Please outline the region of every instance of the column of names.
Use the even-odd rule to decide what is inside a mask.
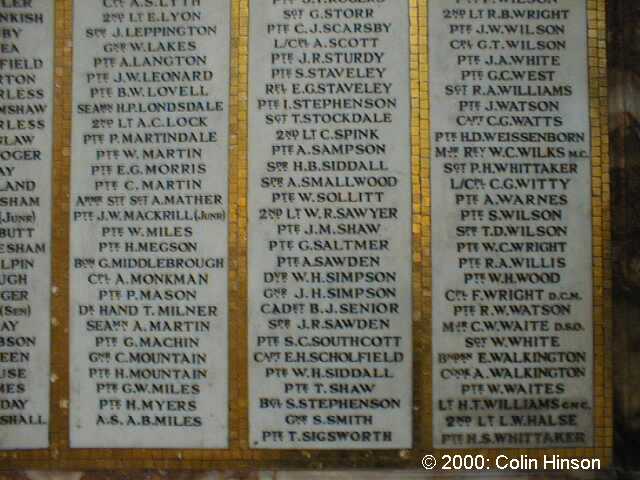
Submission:
[[[211,448],[227,446],[227,333],[228,101],[229,94],[230,0],[106,1],[77,0],[74,6],[74,79],[71,220],[71,442],[73,447],[104,447]]]
[[[412,444],[411,331],[411,172],[409,118],[409,1],[383,0],[377,2],[328,4],[295,0],[288,2],[250,2],[249,189],[249,287],[250,439],[252,448],[316,448],[320,449],[407,448]]]
[[[50,347],[51,235],[51,207],[54,9],[54,0],[13,0],[0,3],[0,449],[47,448],[48,442]]]
[[[429,14],[432,171],[434,445],[443,448],[476,447],[537,447],[590,446],[593,441],[592,382],[593,343],[592,326],[591,170],[588,96],[586,2],[570,0],[528,2],[511,1],[431,0]]]

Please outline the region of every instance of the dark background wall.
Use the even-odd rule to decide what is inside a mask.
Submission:
[[[615,438],[616,463],[621,471],[640,470],[640,2],[636,0],[609,0],[609,47],[610,135],[612,166],[612,234],[614,263],[613,268],[613,284],[615,419],[616,429]]]

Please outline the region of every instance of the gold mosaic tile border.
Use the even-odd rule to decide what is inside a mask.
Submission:
[[[72,86],[72,0],[55,0],[55,97],[53,195],[54,200],[52,245],[54,280],[52,300],[52,378],[50,430],[51,446],[48,450],[0,452],[0,469],[98,470],[103,469],[179,469],[183,470],[281,468],[417,468],[423,455],[432,452],[431,299],[430,136],[429,130],[428,0],[410,0],[410,45],[413,242],[414,449],[404,451],[362,451],[250,450],[248,440],[247,255],[248,109],[249,0],[232,0],[229,208],[229,293],[231,298],[229,315],[230,367],[229,379],[230,415],[229,450],[70,449],[68,438],[69,382],[68,371],[69,353],[68,252],[69,198]],[[596,442],[594,448],[553,450],[509,449],[509,455],[527,454],[531,458],[540,458],[545,454],[588,457],[597,456],[607,465],[611,460],[613,436],[612,402],[611,309],[611,285],[610,190],[607,121],[606,0],[586,0],[588,7],[589,69],[593,149],[594,329],[595,362],[594,366]],[[496,450],[459,450],[445,453],[478,453],[494,457],[500,453]]]
[[[613,435],[613,374],[612,351],[612,267],[610,177],[610,150],[608,131],[607,29],[607,0],[588,0],[588,44],[592,138],[593,251],[594,264],[594,351],[595,445],[593,453],[607,464],[612,463]]]
[[[419,144],[422,203],[423,209],[420,221],[423,234],[420,245],[424,261],[422,267],[422,290],[416,300],[422,302],[423,322],[421,331],[413,333],[420,337],[420,344],[416,344],[415,354],[420,360],[413,365],[420,375],[417,381],[422,385],[421,407],[415,414],[420,416],[421,420],[420,441],[416,441],[416,448],[424,450],[422,456],[433,449],[432,394],[432,283],[431,227],[431,192],[430,187],[431,179],[430,112],[429,67],[428,0],[418,0],[418,50],[419,66],[418,70],[419,82],[419,123],[420,139]],[[421,456],[415,460],[420,460]]]

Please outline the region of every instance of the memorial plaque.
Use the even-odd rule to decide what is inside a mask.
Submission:
[[[24,0],[0,3],[0,387],[0,449],[25,449],[44,448],[48,447],[50,346],[51,232],[52,111],[53,87],[53,35],[54,13],[52,0],[34,2]]]
[[[250,444],[252,448],[280,449],[350,449],[411,448],[412,442],[411,228],[412,224],[409,65],[409,1],[395,1],[342,5],[316,5],[305,2],[275,3],[258,0],[250,2],[249,97],[249,282]]]
[[[585,1],[480,3],[431,0],[429,4],[432,187],[434,446],[444,448],[462,447],[533,448],[584,447],[594,445],[593,386],[591,135],[588,103],[587,14]]]
[[[166,2],[106,2],[79,0],[74,3],[74,84],[71,194],[71,447],[105,447],[210,448],[227,446],[227,402],[228,366],[227,329],[228,106],[230,66],[230,0],[213,1],[185,0]]]
[[[556,468],[562,459],[612,460],[612,424],[610,330],[610,256],[605,1],[551,0],[55,0],[0,0],[0,469],[257,469],[424,468],[494,470],[512,459],[519,468]]]

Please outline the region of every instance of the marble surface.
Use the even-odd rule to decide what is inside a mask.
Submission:
[[[0,450],[45,448],[49,445],[50,371],[51,226],[51,177],[52,173],[54,0],[44,0],[37,2],[9,2],[0,4],[0,11],[10,19],[0,25],[1,39],[0,67],[2,95],[0,117],[0,341],[0,418]]]
[[[338,7],[300,4],[293,10],[288,5],[254,0],[250,4],[249,163],[249,295],[250,435],[252,448],[280,449],[297,448],[327,449],[410,448],[412,441],[411,227],[412,223],[409,64],[409,2],[396,0]]]
[[[72,447],[154,448],[225,448],[228,442],[228,148],[230,53],[230,1],[194,2],[155,9],[150,2],[118,3],[79,0],[74,3],[74,81],[71,190],[71,305],[70,426]]]
[[[434,445],[440,448],[543,447],[548,448],[589,446],[593,445],[593,332],[591,150],[588,89],[586,3],[569,0],[553,5],[543,3],[525,6],[515,3],[498,9],[486,5],[453,10],[447,0],[429,2],[432,194]],[[520,12],[531,17],[521,21]]]

